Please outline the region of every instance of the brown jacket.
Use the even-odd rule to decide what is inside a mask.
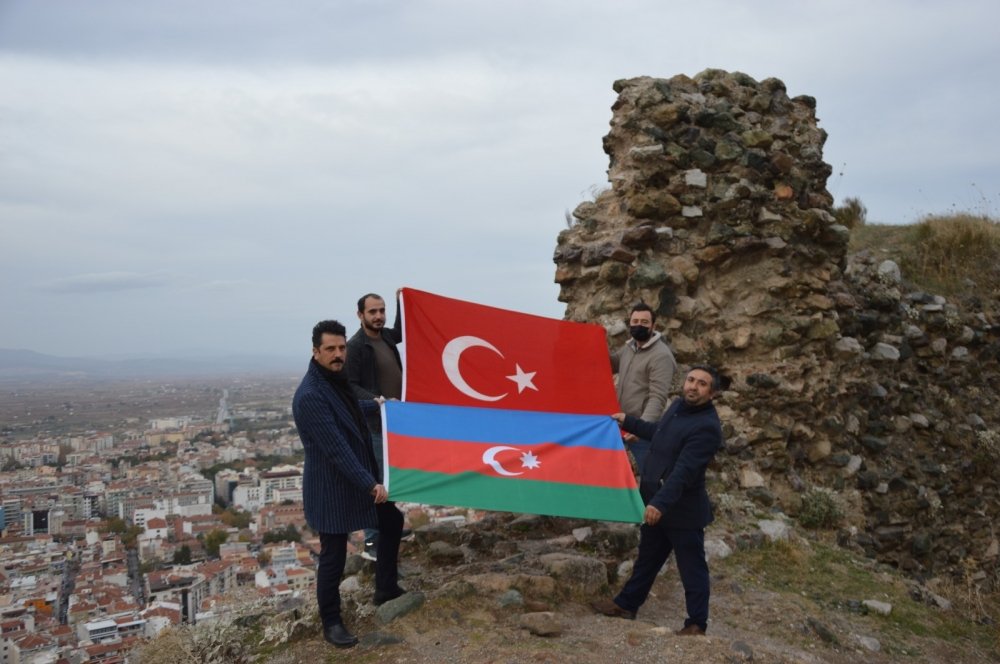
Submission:
[[[677,365],[671,350],[660,333],[656,331],[647,342],[640,346],[635,340],[630,338],[617,353],[611,354],[612,371],[618,374],[617,387],[617,396],[623,412],[647,421],[657,422],[666,409]]]

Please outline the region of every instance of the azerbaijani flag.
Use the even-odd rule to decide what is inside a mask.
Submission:
[[[641,522],[644,508],[615,422],[607,415],[530,412],[390,401],[383,405],[383,426],[387,473],[386,485],[392,500],[612,521]]]
[[[482,305],[403,287],[401,299],[405,359],[402,400],[497,409],[610,415],[620,410],[612,377],[605,329],[600,325],[554,319]]]

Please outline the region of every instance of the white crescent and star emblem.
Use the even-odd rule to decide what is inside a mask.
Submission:
[[[461,336],[453,339],[446,344],[442,352],[441,360],[444,371],[450,382],[462,393],[471,398],[482,401],[497,401],[507,396],[507,392],[497,395],[489,395],[478,391],[468,384],[458,368],[462,353],[469,348],[478,347],[486,348],[503,358],[503,353],[486,340],[473,336]],[[519,395],[526,389],[539,390],[532,382],[537,372],[526,372],[515,362],[515,373],[504,377],[514,382],[517,386]],[[488,463],[484,454],[484,462]],[[503,474],[500,469],[496,471]]]
[[[513,472],[508,470],[496,459],[496,455],[503,451],[520,451],[519,448],[503,445],[499,445],[488,448],[483,454],[482,459],[483,463],[489,466],[497,473],[504,476],[517,476],[523,474],[523,472]],[[540,460],[530,451],[521,453],[521,467],[529,470],[537,468],[541,465]]]

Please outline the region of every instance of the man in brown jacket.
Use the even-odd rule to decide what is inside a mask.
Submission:
[[[657,422],[666,409],[677,365],[672,352],[662,335],[654,330],[655,314],[649,305],[639,301],[631,310],[629,321],[630,338],[617,353],[611,353],[612,371],[618,374],[617,395],[623,413],[647,421]],[[626,433],[623,438],[632,454],[640,471],[650,447],[650,441],[640,439],[632,434]]]

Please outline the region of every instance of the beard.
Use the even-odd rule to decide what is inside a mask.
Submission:
[[[362,324],[365,329],[374,332],[379,332],[384,326],[384,321],[378,321],[370,322],[366,320],[363,320]]]

